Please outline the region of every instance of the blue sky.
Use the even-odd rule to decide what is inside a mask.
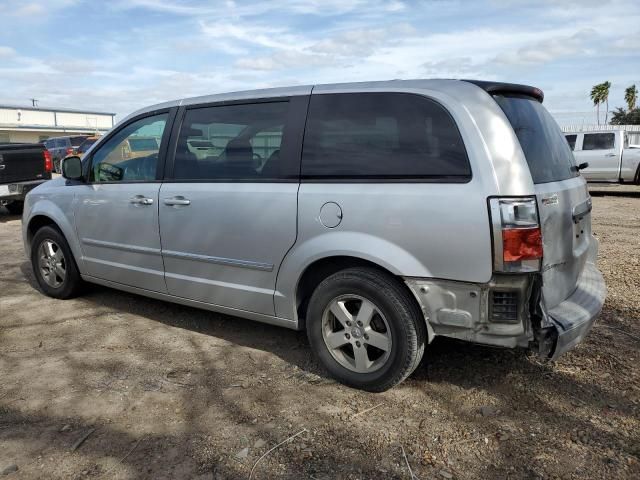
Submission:
[[[640,89],[640,2],[636,0],[498,0],[476,1],[454,0],[275,0],[269,1],[129,0],[95,1],[83,0],[0,0],[0,103],[27,104],[33,96],[45,105],[115,111],[119,118],[142,106],[182,97],[273,86],[400,78],[473,78],[528,83],[544,89],[546,105],[552,112],[593,112],[588,94],[592,85],[607,80],[612,82],[610,107],[623,106],[623,89],[634,82]]]

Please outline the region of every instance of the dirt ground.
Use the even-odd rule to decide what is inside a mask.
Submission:
[[[585,342],[553,365],[525,352],[500,350],[437,339],[427,350],[423,364],[405,383],[383,394],[368,394],[333,383],[311,358],[305,334],[95,287],[76,300],[56,301],[38,292],[20,240],[20,219],[0,211],[0,471],[12,478],[153,478],[248,479],[255,462],[270,449],[296,433],[303,432],[271,452],[255,466],[252,478],[328,479],[403,478],[433,479],[522,478],[531,479],[640,478],[640,189],[607,188],[594,198],[593,227],[601,243],[600,264],[610,290],[602,316]]]

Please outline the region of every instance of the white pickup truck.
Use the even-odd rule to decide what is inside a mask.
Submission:
[[[565,133],[565,137],[574,153],[576,164],[580,166],[582,174],[588,182],[606,182],[633,183],[640,184],[640,146],[630,146],[627,133],[623,130],[611,130],[607,131],[597,131]],[[583,167],[583,163],[588,163],[587,168]]]

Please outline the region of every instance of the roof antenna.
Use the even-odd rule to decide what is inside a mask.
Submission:
[[[34,98],[29,99],[31,100],[32,104],[33,107],[37,107],[38,105],[38,100]]]

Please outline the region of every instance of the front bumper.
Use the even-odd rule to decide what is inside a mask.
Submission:
[[[549,355],[550,359],[555,360],[561,355],[575,346],[584,339],[592,327],[603,306],[606,295],[606,286],[602,275],[593,262],[587,262],[579,280],[577,287],[573,294],[564,301],[546,312],[548,317],[557,334],[554,347]]]

